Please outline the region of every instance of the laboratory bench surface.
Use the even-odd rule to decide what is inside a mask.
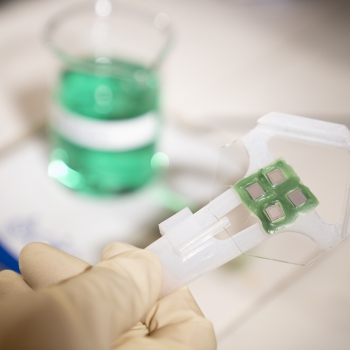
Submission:
[[[39,34],[47,18],[72,0],[29,0],[0,3],[0,232],[11,236],[14,232],[6,229],[13,220],[22,228],[34,222],[43,236],[54,227],[59,230],[62,217],[68,217],[67,204],[72,207],[77,218],[88,213],[95,228],[102,217],[105,243],[91,237],[89,247],[95,245],[99,251],[107,241],[118,239],[144,247],[156,236],[157,224],[171,214],[171,209],[165,207],[160,194],[171,191],[179,194],[178,202],[194,204],[199,207],[210,200],[210,188],[219,145],[242,135],[254,126],[259,117],[271,111],[277,111],[346,124],[350,128],[350,10],[348,1],[188,0],[153,0],[147,1],[171,14],[176,39],[171,53],[163,67],[164,112],[168,125],[161,145],[173,159],[178,175],[159,185],[154,184],[123,200],[96,202],[68,192],[44,177],[47,158],[47,143],[42,133],[47,109],[48,86],[53,79],[57,64],[43,48]],[[344,350],[350,348],[350,241],[347,240],[319,258],[312,266],[306,267],[243,256],[191,283],[190,288],[204,313],[213,323],[217,334],[219,350],[252,349]],[[70,219],[67,228],[89,233],[89,225],[81,226],[78,219]],[[53,212],[46,208],[45,202],[56,197]],[[140,215],[128,220],[136,202]],[[139,228],[148,226],[144,237],[135,234]],[[27,170],[26,176],[16,176],[24,164]],[[28,208],[31,203],[36,216],[28,218]],[[101,217],[92,218],[96,210]],[[69,247],[69,236],[64,243]],[[39,191],[47,185],[45,193]]]

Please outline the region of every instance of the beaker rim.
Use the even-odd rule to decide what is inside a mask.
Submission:
[[[98,0],[96,1],[90,0],[66,6],[49,18],[46,23],[43,30],[42,37],[44,45],[49,51],[66,65],[74,67],[84,71],[96,71],[97,68],[99,74],[110,73],[108,65],[99,64],[93,61],[89,60],[85,57],[73,55],[63,48],[54,38],[55,31],[64,23],[67,18],[71,18],[80,13],[86,12],[90,12],[90,15],[95,16],[96,20],[103,19],[107,19],[116,12],[116,8],[120,14],[123,11],[148,22],[158,33],[163,35],[164,39],[164,43],[152,62],[144,67],[148,69],[158,69],[161,64],[167,55],[173,41],[173,33],[170,21],[170,17],[167,13],[149,5],[144,6],[139,3],[127,2],[123,0]],[[111,4],[111,12],[107,15],[99,15],[96,9],[97,4],[102,2],[106,4]]]

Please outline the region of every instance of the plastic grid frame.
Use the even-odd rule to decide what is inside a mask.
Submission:
[[[281,229],[289,226],[294,223],[299,216],[307,213],[314,209],[319,203],[317,199],[308,187],[301,183],[300,179],[291,166],[286,163],[282,158],[243,179],[237,182],[233,187],[240,197],[243,204],[261,220],[263,228],[267,233],[272,234]],[[292,201],[289,196],[298,189],[306,197],[306,201],[297,206]],[[257,183],[258,183],[265,192],[254,200],[247,189]],[[267,209],[277,205],[282,211],[284,215],[273,221],[269,216]],[[271,180],[271,173],[277,171],[283,172],[284,180],[275,184]]]
[[[165,295],[190,282],[202,275],[247,252],[275,235],[266,233],[261,223],[256,223],[231,236],[227,239],[217,239],[215,235],[220,227],[227,227],[227,214],[243,203],[229,178],[224,178],[227,190],[212,199],[210,203],[194,213],[185,208],[163,222],[159,226],[162,237],[146,248],[156,254],[161,262],[163,269],[163,283],[161,295]],[[240,139],[249,156],[249,165],[246,174],[246,178],[261,169],[272,165],[276,160],[268,147],[269,140],[274,137],[290,138],[290,139],[350,151],[350,131],[343,125],[279,113],[271,113],[258,120],[258,125]],[[313,240],[322,251],[326,251],[349,236],[350,228],[350,177],[348,172],[346,191],[341,213],[340,221],[334,224],[325,223],[314,209],[305,215],[301,215],[287,228],[283,228],[276,233],[291,232],[299,233]],[[283,193],[283,198],[292,207],[292,200],[296,203],[295,207],[306,209],[307,198],[297,194],[291,196],[290,188],[287,193]],[[277,173],[271,177],[276,190],[282,186],[281,176]],[[227,165],[240,166],[240,160],[232,157]],[[301,192],[304,188],[297,177],[296,185]],[[316,257],[310,261],[296,265],[310,265]],[[255,189],[256,198],[260,197],[259,190]],[[247,203],[252,200],[247,196]],[[284,259],[279,261],[289,262]],[[224,146],[229,147],[232,143]]]

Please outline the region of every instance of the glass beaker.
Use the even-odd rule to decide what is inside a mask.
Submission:
[[[49,175],[70,188],[87,193],[96,194],[112,194],[133,190],[147,183],[153,176],[151,161],[154,154],[161,123],[159,112],[159,81],[158,70],[169,48],[171,34],[168,15],[118,1],[99,0],[70,7],[55,16],[47,25],[45,31],[45,44],[59,59],[62,64],[52,96],[50,115],[50,131],[53,151],[48,169]]]

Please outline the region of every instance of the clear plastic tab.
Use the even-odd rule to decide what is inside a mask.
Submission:
[[[302,124],[311,120],[304,118],[284,115],[274,113],[259,120],[259,125],[243,138],[221,147],[219,162],[209,210],[219,221],[224,214],[231,223],[225,230],[243,254],[300,265],[308,265],[324,252],[349,236],[349,176],[350,172],[349,133],[345,126],[312,120],[308,128]],[[224,197],[231,198],[231,202],[224,205],[224,211],[217,203],[225,203]],[[242,182],[241,188],[235,184]]]
[[[146,248],[157,254],[163,268],[163,287],[161,295],[165,295],[174,290],[190,282],[206,272],[210,271],[235,258],[242,254],[236,243],[228,234],[226,230],[230,226],[230,222],[226,216],[217,219],[210,211],[207,205],[195,213],[186,208],[176,214],[163,222],[159,226],[162,237]]]

